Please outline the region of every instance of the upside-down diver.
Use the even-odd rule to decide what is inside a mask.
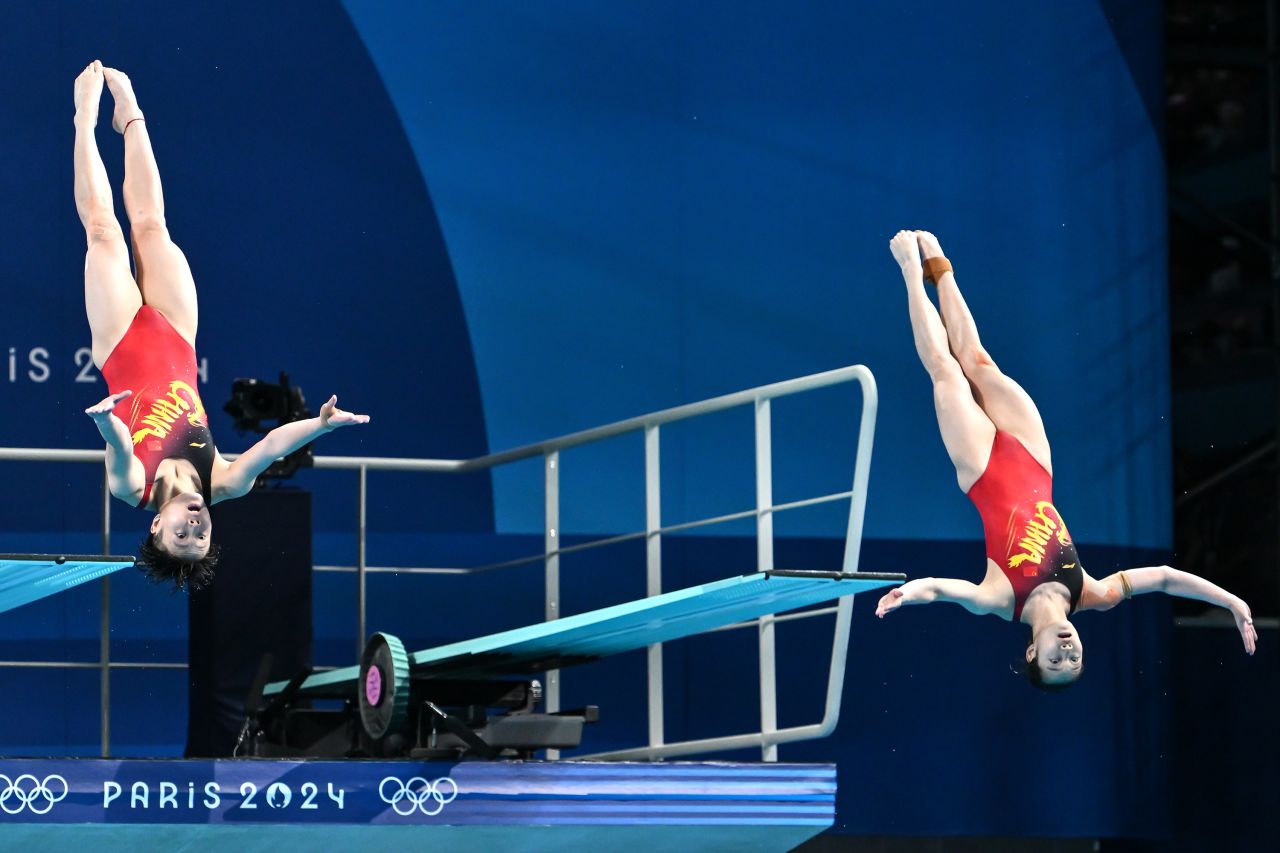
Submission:
[[[899,231],[889,244],[906,284],[911,325],[918,354],[932,381],[936,414],[944,445],[956,470],[958,484],[979,510],[983,523],[988,557],[985,578],[978,584],[951,578],[916,578],[882,597],[876,611],[880,618],[904,605],[955,602],[974,614],[990,614],[1029,625],[1031,636],[1025,652],[1027,677],[1038,687],[1057,690],[1075,683],[1083,671],[1083,645],[1069,616],[1082,610],[1106,611],[1134,595],[1156,592],[1213,603],[1232,612],[1248,655],[1256,650],[1257,635],[1248,605],[1241,598],[1198,576],[1166,566],[1127,569],[1097,581],[1084,570],[1061,514],[1053,504],[1050,447],[1040,414],[1027,392],[1001,371],[981,344],[975,322],[958,288],[952,268],[934,235],[921,231]],[[936,309],[923,286],[927,279],[936,283],[939,304]]]
[[[172,240],[166,225],[162,187],[145,120],[127,76],[95,60],[75,79],[74,197],[86,235],[85,304],[92,335],[92,359],[108,383],[109,396],[86,410],[106,443],[107,481],[113,497],[156,513],[140,549],[140,562],[152,579],[194,589],[209,583],[217,558],[208,506],[245,495],[271,463],[337,427],[369,422],[369,417],[337,409],[335,395],[324,404],[318,417],[281,425],[231,463],[217,452],[197,388],[196,338],[198,311],[195,283],[185,255]],[[130,269],[130,250],[114,212],[111,187],[96,144],[95,131],[104,81],[114,100],[113,128],[124,136],[125,170],[122,198],[129,222],[135,275]]]

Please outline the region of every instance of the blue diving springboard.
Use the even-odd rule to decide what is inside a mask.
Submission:
[[[38,555],[30,554],[0,554],[0,612],[4,612],[39,599],[62,592],[75,586],[103,577],[121,569],[133,567],[136,563],[134,557],[112,556]]]
[[[766,615],[782,612],[857,593],[902,583],[907,577],[898,573],[845,573],[826,571],[778,570],[730,578],[465,641],[453,643],[409,654],[409,667],[415,678],[484,678],[492,676],[535,673],[661,643]],[[301,684],[299,695],[345,697],[353,692],[360,676],[360,668],[354,666],[311,675]],[[281,692],[288,682],[268,684],[263,693],[268,696]]]

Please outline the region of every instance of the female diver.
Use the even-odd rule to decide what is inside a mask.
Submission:
[[[1083,610],[1108,610],[1132,596],[1156,591],[1215,604],[1232,612],[1248,655],[1254,653],[1258,637],[1246,602],[1203,578],[1165,566],[1128,569],[1097,581],[1083,570],[1063,518],[1053,503],[1050,447],[1039,412],[1027,392],[1000,371],[982,345],[974,322],[936,237],[924,231],[899,231],[889,243],[907,286],[910,319],[917,352],[933,383],[935,408],[944,445],[955,467],[959,485],[977,507],[982,518],[988,559],[985,578],[978,584],[950,578],[916,578],[882,597],[876,611],[880,618],[904,605],[951,601],[976,614],[990,614],[1029,625],[1031,638],[1025,652],[1028,678],[1038,687],[1057,690],[1074,684],[1083,671],[1083,646],[1069,616]],[[939,308],[935,308],[923,285],[927,279],[937,284]]]
[[[194,589],[209,583],[217,556],[208,506],[245,495],[268,465],[334,428],[369,422],[369,417],[339,410],[334,396],[323,405],[319,417],[280,426],[231,463],[217,453],[197,387],[196,363],[197,295],[191,271],[183,253],[172,241],[166,226],[161,184],[144,117],[126,75],[95,60],[75,79],[74,197],[86,233],[85,304],[92,335],[92,358],[107,382],[110,395],[87,411],[105,441],[107,480],[113,497],[156,513],[140,550],[140,560],[151,579]],[[96,143],[95,131],[104,81],[114,99],[113,128],[125,137],[124,203],[130,226],[136,277],[131,273],[129,249],[114,213],[111,189]]]

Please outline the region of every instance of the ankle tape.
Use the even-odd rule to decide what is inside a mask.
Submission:
[[[923,277],[925,281],[937,283],[943,273],[953,271],[951,263],[944,257],[925,259],[922,264],[923,270]]]

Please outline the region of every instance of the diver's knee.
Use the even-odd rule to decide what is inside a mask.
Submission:
[[[155,239],[169,240],[169,235],[164,214],[158,211],[154,211],[137,215],[131,219],[131,230],[134,240]]]
[[[120,224],[112,211],[106,207],[89,212],[84,222],[87,240],[91,248],[96,244],[113,243],[124,240]]]

